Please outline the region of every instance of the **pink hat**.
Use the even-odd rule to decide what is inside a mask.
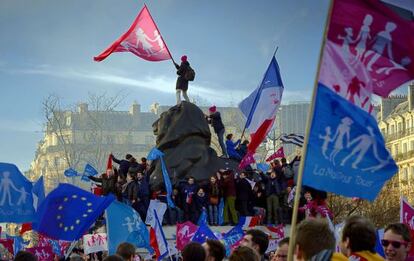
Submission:
[[[211,113],[217,112],[216,111],[216,106],[214,105],[210,107],[209,110]]]
[[[185,55],[184,54],[181,58],[182,63],[183,62],[186,62],[187,60],[187,56]]]

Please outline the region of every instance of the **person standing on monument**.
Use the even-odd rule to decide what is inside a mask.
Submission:
[[[189,62],[187,61],[187,57],[188,56],[184,55],[181,58],[181,63],[179,66],[178,64],[174,62],[174,64],[177,70],[177,74],[178,76],[176,84],[176,95],[177,105],[181,103],[181,92],[183,93],[183,97],[185,101],[190,102],[188,95],[187,97],[188,84],[189,80],[185,78],[187,71],[191,70]]]
[[[218,112],[216,106],[214,105],[209,108],[209,115],[206,116],[207,119],[209,124],[211,124],[218,138],[219,143],[223,154],[223,157],[228,157],[226,147],[224,143],[224,138],[225,128],[221,118],[220,112]]]

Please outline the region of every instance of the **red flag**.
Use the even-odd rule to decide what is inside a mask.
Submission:
[[[112,154],[110,154],[108,158],[107,164],[107,168],[105,169],[109,170],[108,169],[112,170],[113,167],[112,162]]]
[[[53,261],[54,259],[54,254],[51,246],[48,246],[44,247],[37,247],[29,248],[25,249],[29,252],[30,252],[36,256],[38,261]]]
[[[33,230],[32,229],[32,223],[23,223],[21,228],[19,232],[21,236],[22,235],[25,233],[25,232]]]
[[[253,156],[253,153],[249,151],[248,151],[241,161],[239,165],[240,170],[241,169],[243,169],[247,166],[255,162],[255,160]]]
[[[414,208],[403,198],[401,198],[400,217],[400,222],[406,224],[410,229],[411,238],[414,238]],[[413,244],[410,250],[410,256],[414,255],[414,246]]]
[[[285,157],[284,150],[283,146],[279,148],[276,152],[266,159],[267,162],[277,158],[283,158]]]
[[[107,49],[99,55],[93,58],[96,61],[102,61],[112,53],[115,52],[130,52],[148,61],[161,61],[171,59],[171,55],[159,31],[146,6],[145,5],[127,32],[125,33],[118,39]]]

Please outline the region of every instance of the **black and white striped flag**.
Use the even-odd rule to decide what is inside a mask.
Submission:
[[[290,134],[286,135],[282,135],[280,138],[280,140],[284,143],[289,143],[294,144],[301,147],[303,146],[304,138],[304,136],[296,134]]]

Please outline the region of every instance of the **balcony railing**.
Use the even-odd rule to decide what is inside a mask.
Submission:
[[[410,135],[414,135],[414,127],[413,127],[395,133],[384,135],[385,138],[387,142],[389,142],[398,139],[406,137]]]
[[[394,157],[395,160],[398,161],[406,160],[412,158],[414,158],[414,150],[409,150],[411,151],[408,151],[404,153],[400,153],[395,156]]]

